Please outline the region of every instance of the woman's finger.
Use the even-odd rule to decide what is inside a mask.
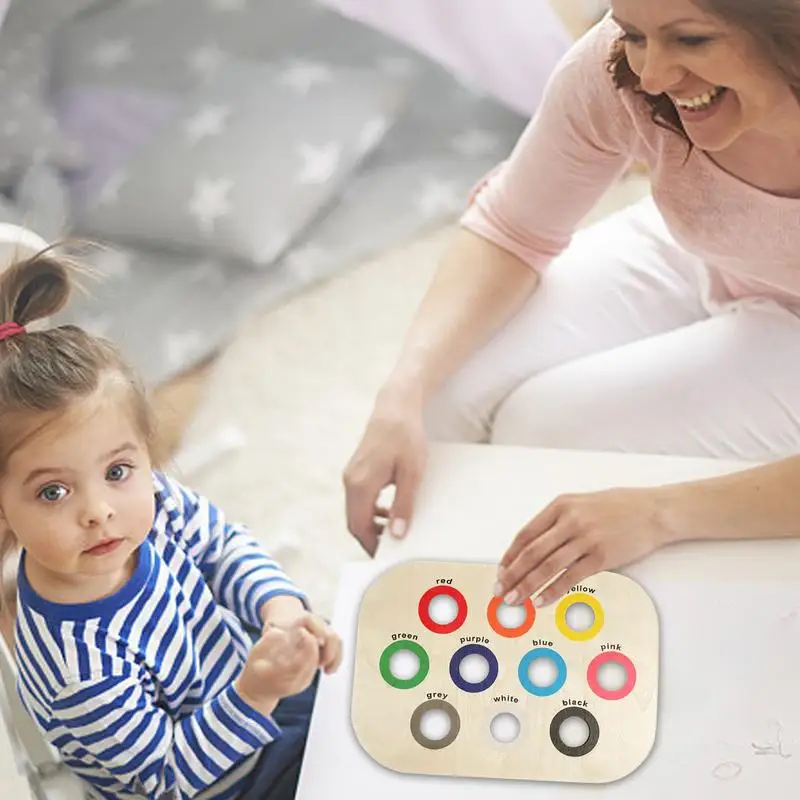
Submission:
[[[580,539],[562,540],[559,547],[542,559],[537,557],[520,579],[512,588],[506,599],[509,604],[519,603],[539,592],[548,584],[552,582],[562,573],[569,570],[574,563],[583,557],[585,553],[585,543]],[[537,596],[537,604],[540,602]]]
[[[378,498],[384,487],[384,482],[373,475],[364,474],[360,471],[355,475],[351,472],[346,473],[343,480],[345,485],[346,501],[345,499],[347,528],[360,544],[368,555],[374,556],[378,543],[377,525],[375,521],[374,514]]]
[[[539,595],[537,600],[541,606],[546,606],[555,602],[568,593],[570,589],[585,580],[598,571],[591,555],[586,555],[574,561],[570,567]]]
[[[500,564],[500,569],[508,569],[516,560],[524,549],[535,539],[541,536],[555,526],[559,518],[560,508],[555,500],[546,507],[519,531],[501,559]]]
[[[495,595],[504,596],[513,590],[523,579],[527,574],[541,565],[545,560],[562,547],[569,537],[566,527],[562,522],[557,523],[541,535],[529,541],[506,566],[501,566],[498,571],[497,585],[495,589]]]

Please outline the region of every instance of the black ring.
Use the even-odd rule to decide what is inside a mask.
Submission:
[[[418,743],[427,749],[436,750],[445,748],[454,742],[460,732],[460,718],[455,708],[441,699],[435,699],[426,702],[417,707],[413,713],[410,722],[411,734]],[[450,731],[442,740],[431,740],[421,732],[421,723],[423,715],[430,710],[442,710],[447,714],[450,720]]]
[[[464,691],[475,693],[484,691],[492,685],[497,678],[499,670],[498,660],[491,650],[479,644],[469,644],[460,648],[453,656],[450,663],[450,677],[454,684]],[[489,666],[487,677],[479,683],[470,683],[464,680],[460,673],[460,664],[468,655],[477,654],[485,658]]]
[[[558,712],[551,721],[550,730],[551,741],[558,751],[567,756],[574,757],[584,756],[592,751],[599,741],[599,726],[595,717],[586,709],[579,707],[568,707]],[[577,747],[568,747],[560,738],[560,727],[563,722],[570,717],[579,717],[585,721],[589,729],[589,736],[585,743]]]

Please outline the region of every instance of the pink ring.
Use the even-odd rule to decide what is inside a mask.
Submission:
[[[587,672],[587,681],[593,692],[602,699],[611,700],[624,699],[633,689],[636,682],[636,670],[631,660],[621,653],[614,651],[607,651],[595,657],[589,665]],[[602,688],[597,679],[598,669],[608,662],[615,662],[620,664],[626,669],[627,679],[625,684],[621,689],[614,691],[609,691]]]

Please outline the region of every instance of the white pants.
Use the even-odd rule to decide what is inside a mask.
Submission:
[[[649,198],[577,233],[567,251],[546,269],[539,289],[517,316],[455,374],[428,407],[426,423],[431,439],[557,448],[616,451],[768,461],[800,452],[800,316],[770,300],[757,299],[719,303],[710,301],[704,265],[673,241],[653,201]]]

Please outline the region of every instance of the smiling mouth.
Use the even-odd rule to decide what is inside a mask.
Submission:
[[[694,112],[705,111],[719,103],[728,91],[727,87],[715,87],[715,88],[702,94],[692,98],[683,98],[671,97],[672,101],[681,111],[690,113]]]

